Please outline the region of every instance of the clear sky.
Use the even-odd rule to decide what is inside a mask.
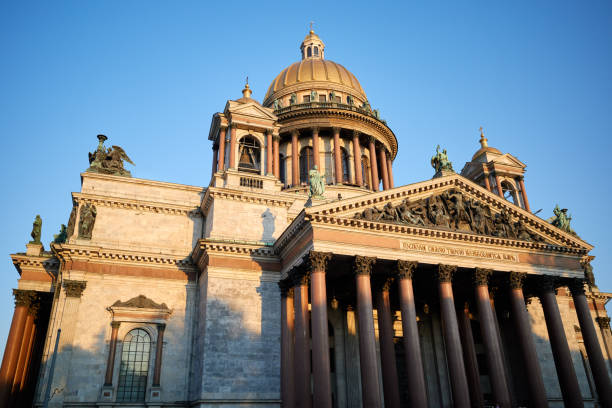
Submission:
[[[572,227],[594,247],[594,269],[601,291],[612,291],[611,191],[607,179],[612,173],[612,1],[523,1],[505,2],[477,1],[320,2],[90,1],[34,2],[1,0],[0,5],[0,131],[4,152],[0,161],[1,200],[0,277],[0,351],[4,346],[14,307],[11,291],[19,278],[8,254],[24,251],[36,213],[42,215],[45,249],[62,222],[66,225],[71,207],[71,192],[80,191],[80,172],[88,167],[87,153],[96,149],[98,133],[108,134],[110,143],[122,146],[137,166],[129,168],[135,177],[203,186],[210,181],[211,144],[207,139],[212,114],[223,109],[227,99],[238,99],[247,74],[256,99],[261,101],[271,81],[283,68],[299,59],[299,46],[311,20],[326,46],[325,57],[345,66],[357,76],[372,105],[379,110],[399,140],[399,154],[393,166],[396,186],[429,179],[434,174],[429,162],[437,143],[445,148],[458,171],[479,147],[478,127],[483,126],[490,145],[515,156],[528,165],[525,180],[531,208],[547,219],[557,203],[573,215]]]

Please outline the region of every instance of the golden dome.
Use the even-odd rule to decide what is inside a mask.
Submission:
[[[315,90],[320,94],[324,91],[325,93],[333,91],[341,94],[350,95],[363,104],[367,99],[365,93],[356,77],[343,66],[332,61],[325,60],[324,53],[325,46],[320,37],[311,30],[300,46],[302,60],[291,65],[283,70],[272,82],[265,96],[263,106],[269,106],[276,100],[295,92]]]
[[[273,81],[268,90],[264,99],[264,105],[272,104],[273,100],[286,95],[292,92],[304,89],[308,86],[315,88],[325,88],[330,91],[345,92],[357,97],[363,101],[367,100],[365,93],[356,77],[343,66],[332,61],[322,59],[308,58],[297,62],[284,69]]]

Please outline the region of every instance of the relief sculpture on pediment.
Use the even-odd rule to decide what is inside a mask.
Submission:
[[[523,220],[514,220],[505,208],[500,213],[492,214],[490,207],[479,201],[468,197],[458,190],[452,189],[439,194],[423,199],[412,201],[405,199],[395,206],[390,203],[385,204],[382,210],[373,205],[355,214],[354,218],[369,221],[386,222],[417,226],[438,228],[456,231],[472,232],[481,235],[486,235],[533,242],[539,242],[544,241],[542,237],[528,230]]]

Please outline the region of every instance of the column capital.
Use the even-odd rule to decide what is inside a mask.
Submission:
[[[238,125],[234,123],[232,123],[227,126],[232,130],[233,130],[237,129]]]
[[[474,281],[473,281],[475,286],[488,286],[490,276],[491,276],[493,271],[491,269],[477,268],[476,267],[474,274]]]
[[[568,282],[568,286],[572,295],[578,295],[585,294],[584,283],[584,279],[578,278],[574,279],[572,279]]]
[[[397,260],[397,274],[400,279],[412,279],[413,273],[419,263],[415,261]]]
[[[522,175],[518,175],[520,176],[516,176],[516,179],[519,181],[524,181],[524,176]]]
[[[527,274],[528,273],[514,272],[510,272],[509,277],[509,284],[512,290],[513,289],[522,289],[524,284],[524,279],[526,278]]]
[[[293,281],[289,275],[287,278],[280,281],[278,283],[279,288],[281,293],[281,297],[288,297],[293,298]]]
[[[112,329],[118,329],[120,326],[121,322],[119,321],[112,321],[111,324]]]
[[[595,319],[599,325],[601,329],[606,330],[610,330],[610,317],[596,317]]]
[[[16,307],[20,306],[24,306],[30,308],[32,304],[36,302],[37,296],[36,291],[32,290],[13,289],[13,294],[15,298],[15,305]]]
[[[157,323],[157,326],[158,332],[164,332],[166,328],[166,323]]]
[[[440,283],[447,282],[452,282],[453,275],[456,271],[458,266],[450,265],[438,264],[437,272],[437,276],[438,280]]]
[[[395,278],[393,277],[387,277],[381,282],[380,286],[380,290],[382,291],[386,291],[388,292],[390,290],[391,286],[395,280]]]
[[[376,264],[376,257],[371,257],[361,256],[357,255],[359,256],[355,256],[354,265],[354,273],[357,275],[370,275],[372,270],[372,265]]]
[[[556,295],[556,291],[558,280],[555,276],[545,275],[538,278],[537,285],[538,289],[541,294],[548,292],[551,292]]]
[[[376,138],[372,136],[368,136],[368,142],[373,144],[376,149]]]
[[[311,131],[313,132],[314,135],[315,133],[318,134],[320,130],[320,128],[318,126],[313,126],[315,127],[311,127]]]
[[[299,136],[300,132],[298,129],[294,129],[291,131],[291,135],[294,136]]]
[[[339,134],[341,130],[341,127],[332,127],[332,130],[334,134]]]
[[[301,286],[308,285],[310,280],[310,269],[306,267],[306,262],[303,263],[293,268],[291,272],[289,277],[292,282],[294,287],[297,286]]]
[[[315,271],[321,271],[325,273],[328,262],[332,258],[332,253],[326,252],[310,251],[308,255],[308,261],[311,273]]]
[[[357,130],[353,130],[353,137],[355,138],[359,138],[359,137],[361,133],[362,132],[360,132]]]
[[[281,138],[279,134],[273,134],[272,139],[273,137],[273,141],[278,142],[282,139]]]
[[[76,297],[80,298],[83,292],[86,287],[86,281],[68,280],[64,280],[63,285],[65,292],[67,297]]]

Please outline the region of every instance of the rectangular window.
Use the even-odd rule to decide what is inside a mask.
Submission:
[[[303,97],[303,103],[309,103],[310,101],[310,95],[307,95]]]
[[[341,103],[341,97],[339,96],[334,96],[333,101],[333,102],[337,103]]]
[[[319,102],[326,102],[326,95],[319,95]]]

